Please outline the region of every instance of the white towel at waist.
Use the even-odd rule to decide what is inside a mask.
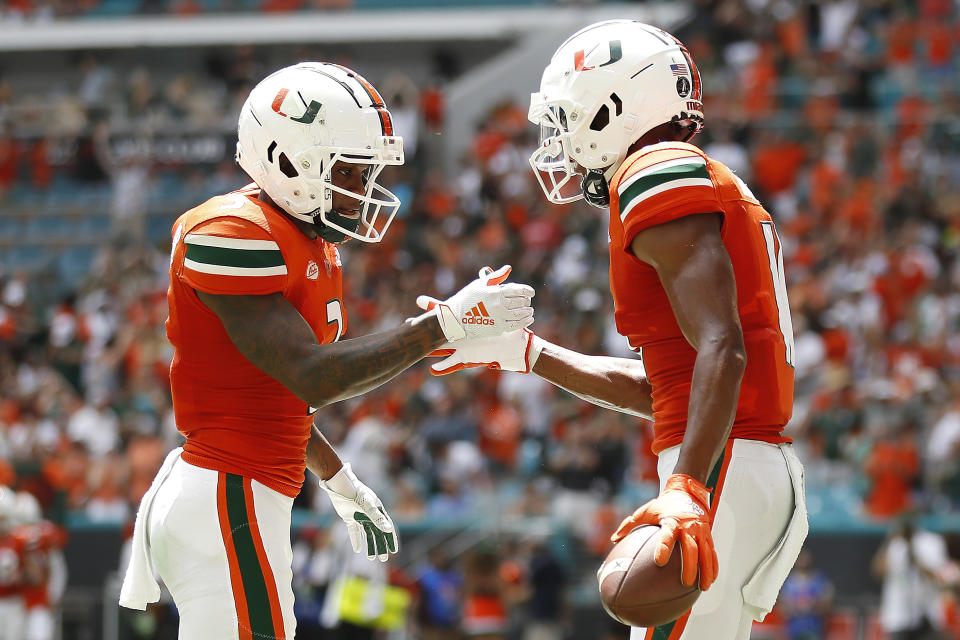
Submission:
[[[147,533],[151,508],[155,495],[168,476],[182,452],[182,448],[176,448],[169,453],[147,492],[143,496],[135,520],[130,558],[120,592],[119,602],[120,606],[133,609],[145,610],[147,605],[160,599],[160,588],[155,578]]]
[[[757,621],[762,621],[775,605],[780,589],[794,566],[809,529],[808,525],[803,472],[803,466],[790,444],[781,444],[780,447],[787,464],[794,492],[795,508],[783,536],[768,556],[764,559],[742,590],[744,601],[756,609],[754,617]]]

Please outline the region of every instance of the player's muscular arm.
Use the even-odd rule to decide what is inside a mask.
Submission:
[[[267,295],[216,295],[197,291],[198,298],[218,316],[234,345],[253,364],[286,387],[299,398],[313,407],[320,407],[362,394],[385,383],[446,342],[435,316],[410,319],[394,329],[321,346],[310,327],[293,305],[278,293]]]
[[[631,247],[636,256],[656,269],[683,335],[697,352],[692,380],[686,431],[674,473],[685,473],[704,484],[728,437],[738,404],[740,384],[746,364],[743,336],[738,314],[736,285],[731,261],[721,238],[721,213],[688,216],[641,231],[633,240]]]
[[[586,355],[546,342],[532,371],[537,375],[584,400],[602,407],[641,417],[652,418],[652,407],[651,390],[641,361],[624,358]]]
[[[342,468],[342,462],[337,453],[317,427],[313,424],[306,451],[306,467],[322,480],[328,480]]]

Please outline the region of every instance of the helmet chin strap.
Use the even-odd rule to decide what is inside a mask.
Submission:
[[[314,225],[318,236],[327,241],[336,244],[344,242],[348,237],[346,234],[328,225],[322,220],[321,220],[319,212],[314,216]],[[355,218],[344,216],[339,213],[335,210],[331,210],[325,215],[330,221],[346,229],[356,232],[360,225],[360,220],[359,215]]]
[[[616,174],[617,164],[615,163],[604,169],[588,169],[581,179],[581,189],[585,200],[588,204],[600,208],[606,208],[610,204],[609,181]],[[686,124],[680,124],[679,121],[673,121],[679,126],[686,130],[686,134],[681,140],[685,142],[692,138],[699,131],[698,122],[690,121]]]
[[[610,202],[608,182],[604,171],[595,169],[589,169],[581,180],[581,187],[584,198],[587,203],[598,208],[606,208]]]

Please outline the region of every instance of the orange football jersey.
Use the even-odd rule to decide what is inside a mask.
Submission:
[[[22,569],[20,594],[27,609],[50,606],[49,582],[51,569],[50,564],[50,553],[64,547],[67,540],[67,532],[47,520],[36,523],[22,525],[13,530],[13,536],[17,539],[22,550],[21,561]]]
[[[784,279],[781,249],[771,217],[741,180],[724,166],[690,144],[675,142],[646,146],[629,157],[611,180],[610,251],[610,284],[614,299],[616,325],[634,349],[640,348],[652,390],[655,432],[653,450],[657,453],[682,441],[686,424],[693,369],[697,353],[682,335],[665,291],[654,268],[635,257],[630,248],[633,238],[644,229],[688,215],[717,212],[723,213],[722,239],[731,259],[736,282],[739,314],[744,336],[747,360],[731,437],[777,442],[790,441],[780,433],[792,414],[794,378],[794,342]]]
[[[250,477],[288,496],[296,496],[302,483],[313,410],[277,381],[263,373],[235,348],[218,317],[198,299],[195,289],[212,294],[263,295],[279,292],[302,314],[321,344],[337,341],[346,329],[346,316],[342,303],[342,270],[337,247],[319,238],[309,239],[289,217],[257,198],[260,190],[253,186],[212,199],[182,215],[174,224],[168,296],[167,335],[175,349],[170,371],[173,404],[178,428],[186,438],[182,459],[197,466]]]

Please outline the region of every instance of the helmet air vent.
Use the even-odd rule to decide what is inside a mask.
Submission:
[[[608,106],[605,104],[601,106],[590,125],[590,129],[594,131],[602,131],[609,123],[610,119]]]
[[[280,171],[289,178],[296,178],[299,174],[284,152],[282,152],[278,157],[278,163]]]

